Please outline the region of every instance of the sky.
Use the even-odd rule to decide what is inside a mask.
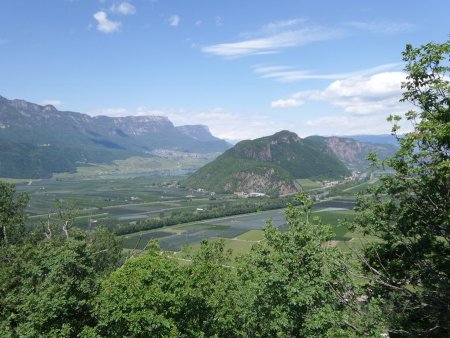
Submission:
[[[134,115],[167,115],[175,125],[204,124],[218,137],[229,139],[247,139],[269,135],[284,129],[290,130],[302,137],[315,134],[325,135],[385,134],[390,132],[390,126],[386,121],[388,114],[401,114],[411,107],[401,102],[401,83],[404,79],[402,53],[407,43],[417,47],[432,41],[443,42],[450,38],[450,0],[376,0],[307,1],[303,0],[128,0],[0,0],[0,95],[10,99],[22,99],[41,104],[51,104],[60,110],[75,111],[93,115],[123,116]]]

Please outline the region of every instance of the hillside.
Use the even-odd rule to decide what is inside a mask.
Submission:
[[[365,169],[369,164],[367,157],[369,153],[374,152],[381,159],[394,155],[396,148],[393,144],[383,143],[364,142],[348,137],[330,137],[312,136],[305,139],[314,143],[318,146],[323,147],[328,154],[334,155],[348,167],[354,169]],[[378,139],[374,136],[367,136],[367,139]],[[380,138],[380,140],[384,140],[386,138]]]
[[[345,136],[348,138],[354,139],[354,140],[366,143],[379,144],[389,144],[394,146],[398,149],[399,146],[397,138],[399,136],[395,136],[390,134],[383,134],[379,135],[357,135]]]
[[[53,172],[74,172],[78,163],[103,163],[135,156],[149,156],[150,152],[159,149],[198,153],[222,152],[230,147],[228,143],[213,136],[205,125],[175,127],[165,116],[132,116],[115,118],[104,116],[93,117],[78,112],[60,111],[50,105],[44,106],[21,100],[9,100],[0,96],[0,177],[23,178],[39,178],[50,177]]]
[[[240,142],[213,161],[200,169],[185,181],[186,186],[205,189],[218,192],[251,191],[272,194],[285,194],[297,191],[301,188],[294,181],[298,178],[318,178],[334,179],[341,178],[350,174],[346,166],[333,154],[329,151],[325,144],[309,139],[301,139],[295,134],[288,131],[281,131],[271,136]]]

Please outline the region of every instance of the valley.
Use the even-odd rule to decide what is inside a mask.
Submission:
[[[132,337],[235,338],[254,337],[450,337],[450,51],[448,1],[238,1],[78,0],[40,1],[2,0],[0,18],[0,337]]]
[[[49,221],[60,222],[61,212],[68,212],[72,218],[71,225],[85,230],[101,227],[109,228],[121,239],[124,250],[144,250],[152,240],[158,240],[160,249],[178,252],[186,246],[194,248],[204,239],[224,238],[227,247],[234,247],[237,253],[248,250],[253,242],[242,238],[260,237],[266,222],[270,219],[277,228],[287,230],[283,210],[294,201],[295,194],[300,191],[306,192],[315,201],[314,214],[322,218],[334,228],[336,245],[344,244],[354,237],[340,221],[352,219],[355,194],[376,183],[379,174],[368,170],[367,155],[375,151],[381,159],[392,155],[396,148],[387,136],[330,137],[312,136],[301,138],[295,133],[285,130],[258,139],[241,141],[233,146],[211,134],[207,126],[201,125],[176,126],[165,116],[92,117],[81,113],[58,110],[50,105],[41,105],[18,99],[10,100],[0,96],[1,148],[0,175],[16,184],[17,192],[27,194],[30,198],[26,211],[27,217],[26,224],[31,228]],[[374,143],[377,139],[390,143]]]
[[[175,254],[183,249],[189,251],[195,250],[203,239],[224,239],[226,248],[232,249],[234,256],[249,251],[252,245],[262,238],[262,230],[268,220],[272,221],[273,225],[281,229],[287,229],[282,206],[288,203],[289,199],[263,197],[249,198],[239,197],[233,193],[213,194],[207,191],[186,188],[179,182],[183,182],[190,176],[180,172],[188,168],[178,169],[154,170],[145,172],[145,168],[125,161],[121,161],[115,165],[80,167],[76,174],[57,174],[52,179],[29,180],[14,180],[18,192],[26,192],[31,199],[26,210],[28,226],[34,226],[48,220],[49,215],[52,220],[57,221],[57,201],[64,208],[73,210],[74,216],[73,226],[88,230],[100,226],[106,227],[116,231],[125,251],[140,251],[148,247],[151,241],[157,240],[161,250],[174,252],[175,257],[185,257],[183,253]],[[331,185],[326,182],[300,178],[297,183],[307,192],[318,200],[314,206],[314,214],[333,227],[336,244],[344,246],[350,241],[358,236],[349,232],[345,225],[340,225],[339,221],[344,219],[351,221],[353,217],[354,193],[377,182],[376,175],[368,173],[362,173],[353,181],[340,181],[335,185]],[[176,224],[143,231],[132,230],[136,226],[149,220],[168,220],[174,217],[185,217],[187,221]],[[216,218],[212,217],[196,221],[189,221],[189,217],[201,216],[210,210],[238,214]],[[255,205],[259,211],[241,214],[250,206]],[[192,161],[197,165],[211,158],[203,158]],[[137,162],[148,164],[145,159]],[[184,164],[192,165],[191,160]],[[129,226],[131,230],[122,230]]]

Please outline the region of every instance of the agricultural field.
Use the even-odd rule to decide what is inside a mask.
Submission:
[[[309,179],[298,179],[295,181],[300,184],[303,190],[307,192],[310,191],[317,190],[323,188],[323,182]]]
[[[30,197],[30,203],[26,210],[28,217],[27,223],[32,227],[47,219],[49,213],[56,220],[56,200],[60,201],[63,205],[75,207],[75,218],[74,225],[83,228],[99,226],[114,227],[118,224],[130,224],[151,218],[167,217],[180,212],[200,212],[216,205],[237,205],[247,200],[228,195],[217,195],[213,198],[206,192],[189,190],[181,187],[177,184],[187,176],[149,173],[139,176],[125,173],[121,176],[89,178],[60,175],[51,179],[16,181],[17,192],[26,192]],[[233,250],[233,256],[249,250],[254,243],[263,240],[263,228],[269,219],[275,227],[283,230],[287,228],[283,210],[271,210],[176,225],[120,236],[125,250],[144,250],[152,241],[157,240],[161,249],[166,251],[179,252],[186,246],[195,251],[202,239],[224,239],[226,249]],[[335,235],[335,240],[340,246],[349,243],[357,234],[349,233],[347,227],[339,223],[352,220],[354,216],[352,209],[355,203],[354,198],[350,193],[343,193],[341,188],[339,196],[316,202],[313,215],[320,217],[324,224],[332,224]],[[323,183],[309,180],[301,180],[304,189],[312,192],[320,187]],[[353,182],[354,188],[365,187],[373,182]],[[344,189],[352,189],[351,184]]]
[[[124,248],[129,249],[141,250],[148,247],[150,241],[157,240],[162,250],[178,252],[187,246],[189,251],[195,250],[203,239],[225,239],[225,249],[232,249],[234,256],[240,253],[248,252],[253,244],[263,240],[263,228],[270,219],[272,225],[282,230],[287,229],[286,222],[283,210],[272,210],[250,214],[239,215],[181,225],[172,226],[150,231],[127,235],[121,237]],[[353,220],[355,213],[351,210],[353,204],[346,200],[329,200],[315,205],[313,215],[320,217],[323,223],[332,225],[335,236],[334,241],[343,242],[353,240],[346,226],[340,223]]]
[[[209,195],[176,187],[176,182],[186,176],[165,176],[155,175],[129,178],[84,180],[74,179],[57,179],[35,180],[15,184],[19,193],[26,192],[30,198],[30,203],[26,210],[29,225],[33,225],[46,218],[48,214],[56,211],[56,200],[61,201],[64,205],[76,207],[77,215],[75,225],[85,228],[90,221],[108,226],[116,223],[136,220],[149,217],[155,217],[166,213],[189,208],[193,209],[206,203],[215,203],[209,200]]]
[[[87,179],[110,178],[123,178],[141,176],[170,175],[180,175],[189,174],[214,159],[218,154],[214,153],[204,154],[195,154],[172,151],[168,154],[162,154],[158,152],[154,155],[150,155],[146,157],[140,157],[136,156],[128,158],[124,160],[116,160],[106,164],[84,164],[78,167],[76,173],[65,173],[55,174],[53,178],[72,179]]]

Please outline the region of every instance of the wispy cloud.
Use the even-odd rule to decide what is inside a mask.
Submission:
[[[198,20],[193,24],[197,27],[200,27],[202,25],[203,21],[202,20]]]
[[[116,21],[109,20],[105,11],[100,11],[96,13],[93,16],[97,22],[97,28],[100,32],[107,33],[112,33],[120,30],[121,24],[120,22]]]
[[[180,21],[180,17],[177,15],[172,15],[169,19],[169,25],[175,27],[177,27],[179,25]]]
[[[127,109],[118,107],[119,108],[102,108],[93,110],[87,113],[90,115],[93,116],[101,116],[120,117],[133,115],[129,113]]]
[[[271,102],[271,107],[274,108],[289,108],[298,107],[304,104],[304,102],[296,98],[290,98],[288,99],[282,99],[276,100]]]
[[[283,66],[262,66],[258,65],[253,67],[254,71],[262,78],[273,79],[280,82],[293,82],[312,79],[323,79],[334,80],[352,77],[369,75],[388,70],[398,69],[401,65],[400,63],[390,63],[352,72],[338,73],[330,73],[320,74],[307,70],[296,70],[292,68]]]
[[[0,45],[6,44],[10,41],[9,40],[2,38],[0,38]]]
[[[111,12],[120,14],[125,15],[132,15],[136,13],[136,7],[129,2],[122,2],[118,4],[113,4],[110,8]]]
[[[340,136],[344,135],[377,134],[388,134],[391,130],[391,125],[386,120],[387,115],[351,116],[344,116],[327,116],[314,119],[308,120],[298,129],[307,130],[309,135],[336,135]],[[408,132],[411,128],[408,124],[403,121],[401,123],[402,132]]]
[[[60,100],[52,99],[46,99],[41,102],[42,105],[52,105],[56,107],[60,106],[64,103]]]
[[[359,29],[365,30],[374,33],[379,33],[389,35],[397,34],[407,32],[414,30],[415,25],[405,22],[397,22],[379,21],[361,22],[355,21],[346,23],[346,25]]]
[[[226,139],[251,139],[272,134],[280,130],[288,129],[289,125],[274,121],[272,117],[260,114],[239,114],[218,108],[200,112],[189,112],[185,111],[173,112],[168,112],[166,116],[177,125],[190,124],[204,124],[208,126],[213,135]]]
[[[303,19],[296,18],[296,19],[278,21],[274,22],[272,22],[262,27],[262,31],[269,32],[278,32],[282,30],[302,24],[307,22],[307,20]]]
[[[319,41],[327,40],[336,38],[342,35],[342,31],[337,29],[329,29],[319,26],[313,25],[309,25],[304,20],[294,19],[295,20],[280,21],[263,26],[258,32],[252,33],[242,33],[247,38],[241,41],[226,43],[221,43],[203,47],[202,51],[209,54],[230,58],[234,58],[252,55],[276,53],[285,48],[300,46]]]

